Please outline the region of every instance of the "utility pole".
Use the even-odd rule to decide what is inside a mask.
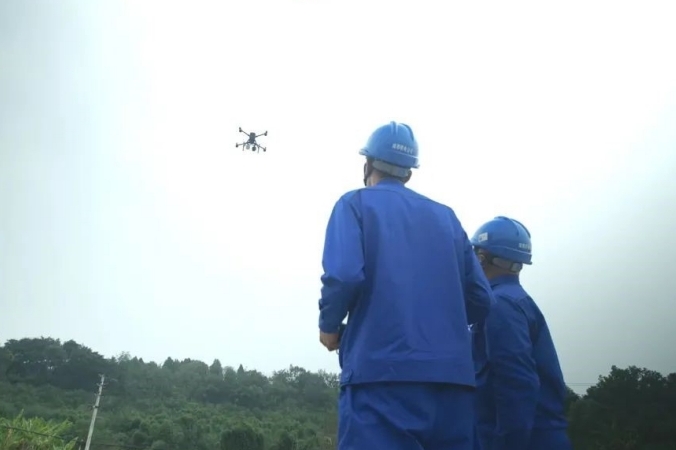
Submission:
[[[101,379],[98,385],[99,387],[95,402],[93,409],[93,412],[85,447],[85,450],[89,450],[93,433],[95,422],[96,419],[103,387],[105,379],[105,375],[102,374],[100,375]]]

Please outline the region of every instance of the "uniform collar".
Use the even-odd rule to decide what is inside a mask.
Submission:
[[[384,187],[385,185],[392,186],[404,186],[404,184],[402,181],[392,178],[388,177],[380,180],[375,186],[383,185]]]
[[[520,284],[519,275],[505,274],[491,279],[490,282],[491,288],[501,284]]]

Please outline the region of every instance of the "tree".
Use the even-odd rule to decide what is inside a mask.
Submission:
[[[73,424],[67,433],[82,440],[87,434],[98,373],[105,373],[108,380],[100,408],[92,446],[102,443],[147,448],[156,450],[209,449],[221,447],[238,439],[253,448],[268,448],[276,444],[288,446],[291,438],[297,450],[301,450],[314,439],[335,433],[334,421],[338,387],[330,374],[315,374],[299,367],[291,368],[292,375],[274,378],[238,365],[224,367],[217,358],[209,365],[197,360],[168,358],[160,366],[125,353],[107,359],[88,348],[73,341],[62,342],[49,338],[10,340],[0,350],[0,374],[8,373],[6,378],[0,377],[0,417],[12,417],[25,407],[26,416],[57,420],[68,420]]]
[[[18,427],[59,436],[47,442],[58,450],[70,450],[69,443],[83,442],[87,434],[98,373],[105,373],[109,382],[105,388],[91,448],[122,446],[155,450],[213,449],[270,450],[327,450],[336,448],[338,374],[310,371],[296,365],[280,370],[268,377],[258,371],[244,368],[241,364],[224,365],[216,358],[210,365],[198,360],[168,358],[160,365],[123,353],[113,358],[105,358],[89,348],[74,341],[61,342],[51,338],[9,340],[0,350],[0,418],[21,422]],[[676,374],[663,375],[645,368],[629,367],[625,369],[613,367],[609,374],[603,377],[582,396],[567,390],[566,408],[570,421],[570,435],[576,450],[674,450],[676,439]],[[31,434],[9,434],[0,423],[0,450],[4,438],[9,440],[14,450],[51,448]]]
[[[223,377],[223,368],[219,360],[215,359],[212,364],[209,368],[209,373],[213,376],[217,377],[219,379]]]
[[[272,447],[272,450],[297,450],[297,442],[296,438],[287,431],[284,431],[280,436],[276,442]]]
[[[76,440],[66,440],[59,437],[59,435],[64,434],[70,428],[72,424],[66,421],[58,423],[46,421],[40,418],[28,419],[21,414],[11,420],[4,419],[0,419],[0,449],[5,450],[73,450],[76,446]]]
[[[234,427],[223,432],[220,439],[220,446],[221,450],[265,450],[265,443],[263,434],[257,429],[252,426],[248,423],[239,423]]]
[[[571,405],[570,414],[570,433],[576,449],[583,450],[595,450],[603,447],[621,450],[639,449],[660,450],[674,449],[676,441],[676,385],[672,382],[674,374],[665,377],[657,372],[632,366],[626,369],[613,366],[609,375],[599,377],[599,383],[589,388],[585,396]]]

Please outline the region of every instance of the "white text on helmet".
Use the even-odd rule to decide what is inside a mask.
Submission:
[[[480,233],[478,237],[478,242],[483,242],[487,240],[488,240],[488,233]]]
[[[393,144],[392,145],[392,149],[405,153],[410,154],[414,154],[415,150],[412,148],[402,144],[395,143]]]
[[[527,250],[531,250],[531,246],[529,244],[525,243],[519,243],[518,246],[519,248]]]

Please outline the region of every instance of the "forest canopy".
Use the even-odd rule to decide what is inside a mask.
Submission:
[[[335,448],[337,395],[339,389],[338,374],[320,371],[312,372],[295,365],[275,372],[270,376],[242,367],[223,366],[217,358],[209,364],[196,360],[167,358],[161,365],[125,354],[108,359],[80,343],[49,338],[26,338],[7,341],[0,351],[0,450],[19,449],[21,439],[43,440],[33,448],[77,449],[86,439],[100,373],[106,377],[91,448],[119,448],[165,450],[209,449],[236,450],[322,450]],[[665,375],[643,368],[634,367],[620,368],[613,366],[609,374],[603,376],[581,396],[569,390],[567,413],[570,420],[570,434],[576,450],[616,449],[621,450],[676,450],[676,373]]]

